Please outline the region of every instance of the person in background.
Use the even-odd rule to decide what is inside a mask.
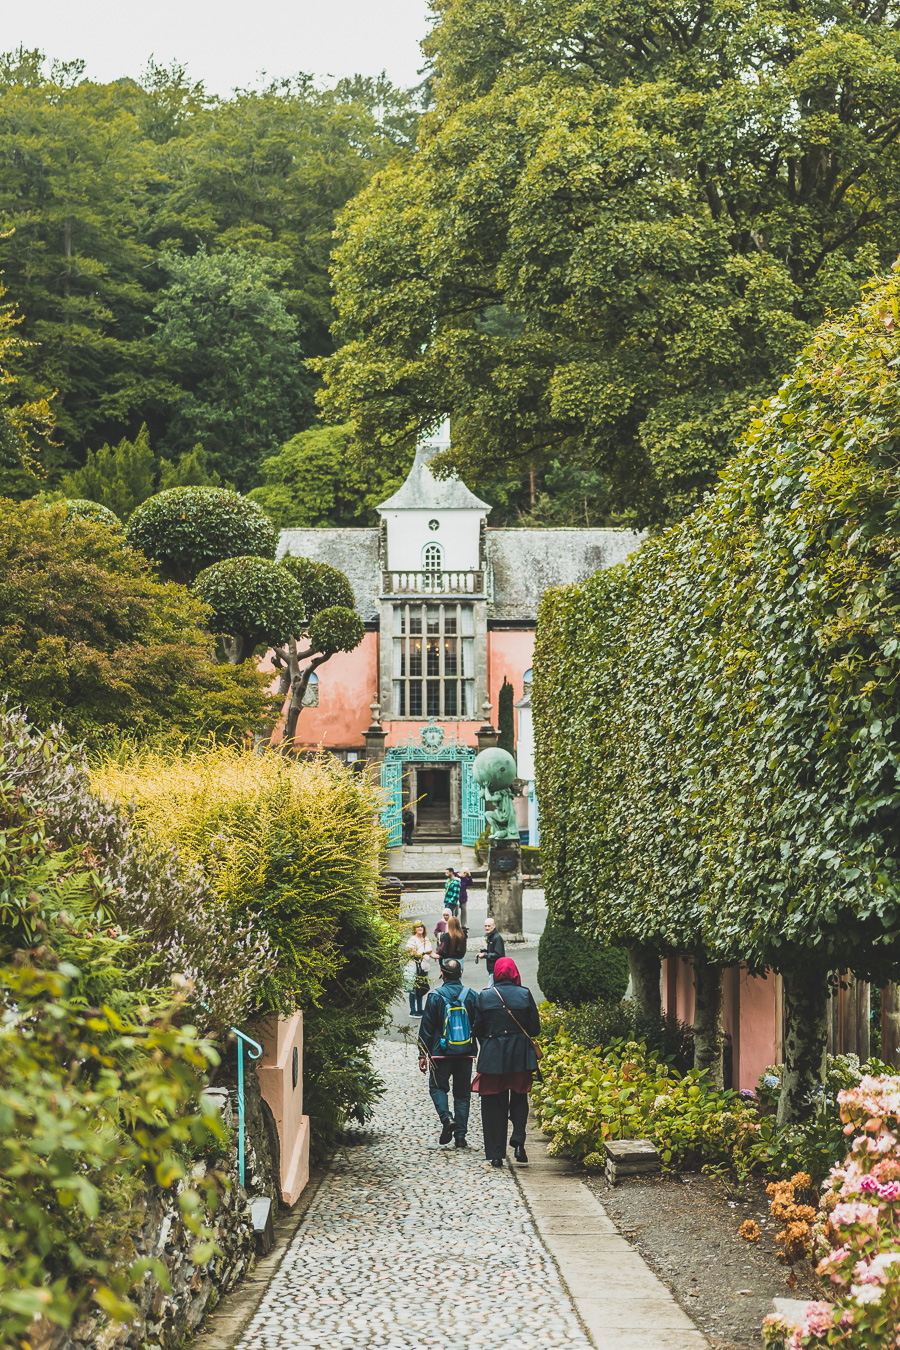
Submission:
[[[464,959],[467,947],[467,939],[460,922],[456,917],[451,916],[448,922],[447,931],[442,937],[436,953],[442,969],[447,960],[451,959],[459,964],[460,970],[464,969]]]
[[[451,910],[444,908],[441,917],[437,922],[435,926],[434,933],[435,942],[440,943],[441,938],[447,931],[448,922],[452,915]]]
[[[456,872],[456,876],[460,884],[460,897],[459,914],[460,922],[464,930],[467,929],[467,914],[468,892],[469,887],[472,882],[472,875],[469,870],[460,868]]]
[[[434,957],[434,950],[427,937],[425,924],[417,921],[412,927],[412,933],[406,945],[408,956],[405,971],[404,985],[408,993],[410,1016],[419,1017],[423,1016],[423,1001],[430,989],[428,966],[429,959]]]
[[[484,928],[485,934],[485,945],[479,953],[479,957],[484,958],[489,979],[489,987],[493,984],[495,964],[498,959],[505,956],[505,944],[502,936],[496,928],[495,921],[491,916],[485,920]]]
[[[415,826],[415,816],[410,806],[407,804],[402,813],[402,835],[403,845],[407,846],[412,844],[413,831]]]
[[[445,883],[444,904],[455,917],[458,913],[460,902],[460,883],[452,867],[446,867],[445,872]]]
[[[418,1035],[419,1067],[422,1073],[429,1069],[429,1091],[442,1125],[439,1143],[445,1145],[453,1138],[457,1149],[468,1148],[466,1136],[470,1107],[472,1067],[476,1048],[471,1029],[477,1006],[477,994],[461,984],[461,970],[458,962],[449,959],[441,967],[442,987],[429,994]],[[454,1114],[450,1115],[449,1100],[451,1078]]]
[[[525,1148],[528,1100],[538,1062],[534,1039],[540,1032],[539,1014],[531,991],[522,986],[517,966],[510,958],[502,957],[495,960],[493,986],[479,993],[472,1029],[480,1048],[476,1076],[471,1089],[480,1096],[485,1156],[493,1168],[501,1167],[506,1154],[508,1126],[513,1125],[509,1140],[514,1147],[515,1161],[525,1164],[528,1160]]]

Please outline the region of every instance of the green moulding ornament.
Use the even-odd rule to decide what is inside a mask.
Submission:
[[[509,752],[498,747],[492,747],[479,752],[473,763],[473,777],[483,791],[487,807],[485,817],[490,826],[492,840],[519,840],[519,834],[514,812],[512,786],[517,776],[516,761]]]

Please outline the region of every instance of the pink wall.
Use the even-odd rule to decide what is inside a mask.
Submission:
[[[770,971],[765,978],[750,975],[745,966],[726,969],[723,981],[723,1028],[732,1038],[733,1078],[735,1087],[755,1089],[760,1075],[767,1066],[779,1062],[781,1058],[781,995],[780,978]],[[693,967],[688,959],[670,956],[663,961],[663,996],[665,1009],[683,1022],[692,1024],[694,1011]]]
[[[313,749],[321,744],[331,749],[363,749],[364,735],[371,721],[370,705],[375,696],[377,687],[378,633],[367,631],[360,646],[350,653],[338,653],[317,669],[319,701],[318,707],[304,707],[299,716],[295,745]],[[260,664],[261,669],[273,669],[268,655]]]
[[[303,1014],[298,1011],[290,1017],[272,1015],[260,1019],[256,1029],[264,1053],[256,1068],[262,1096],[272,1111],[280,1143],[280,1175],[281,1197],[284,1204],[294,1206],[309,1178],[309,1119],[303,1112]],[[296,1084],[294,1080],[294,1065],[295,1051],[297,1067]]]
[[[493,630],[488,632],[488,694],[492,707],[492,720],[495,727],[497,723],[499,692],[505,676],[513,686],[515,704],[524,693],[522,677],[524,671],[532,666],[535,641],[534,631],[503,631]],[[515,734],[518,738],[518,712],[515,716]]]
[[[385,718],[383,724],[387,732],[386,747],[392,747],[411,738],[416,739],[428,724],[428,720],[416,721],[389,721]],[[468,745],[477,746],[476,732],[482,721],[473,722],[471,721],[455,722],[440,719],[439,724],[447,739],[457,738]]]

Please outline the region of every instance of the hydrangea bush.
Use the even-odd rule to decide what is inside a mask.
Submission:
[[[850,1350],[896,1350],[900,1345],[900,1075],[864,1076],[858,1085],[837,1094],[845,1134],[852,1140],[846,1160],[832,1170],[824,1188],[818,1219],[813,1232],[819,1275],[833,1287],[834,1303],[818,1302],[808,1304],[802,1326],[792,1329],[779,1317],[766,1318],[763,1338],[767,1346],[799,1350],[840,1346]]]
[[[596,1167],[595,1155],[602,1159],[605,1140],[644,1137],[655,1142],[664,1164],[671,1167],[697,1167],[706,1162],[725,1162],[733,1166],[753,1146],[760,1126],[756,1108],[731,1090],[719,1091],[708,1086],[702,1074],[693,1069],[682,1075],[639,1042],[628,1041],[611,1044],[602,1050],[586,1050],[562,1034],[546,1049],[541,1068],[544,1082],[533,1089],[532,1098],[538,1124],[552,1139],[549,1149],[551,1156],[567,1155]]]

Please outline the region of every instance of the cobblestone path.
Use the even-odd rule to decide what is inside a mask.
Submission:
[[[337,1157],[240,1344],[238,1350],[425,1350],[473,1350],[484,1345],[510,1350],[592,1350],[555,1267],[538,1236],[511,1172],[483,1168],[479,1103],[474,1099],[467,1152],[437,1146],[439,1124],[410,1046],[381,1041],[374,1058],[389,1087],[369,1128]]]

